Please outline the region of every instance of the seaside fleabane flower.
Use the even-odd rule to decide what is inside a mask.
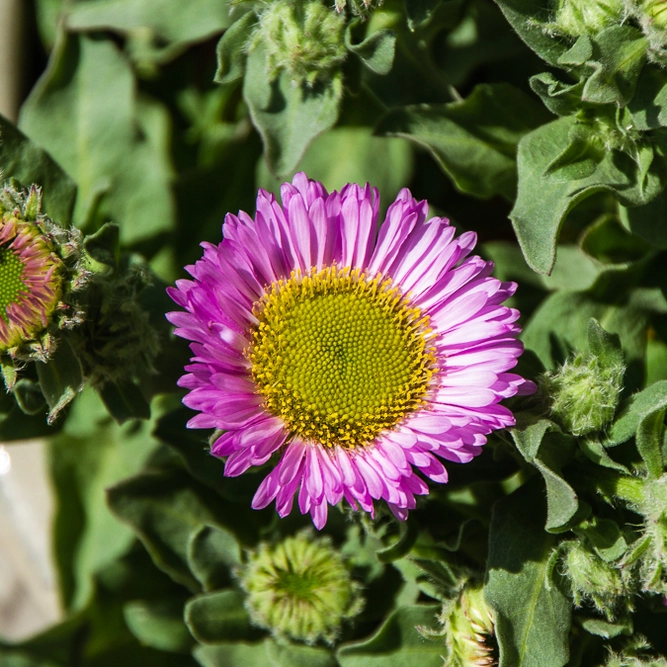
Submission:
[[[62,263],[49,246],[38,226],[34,223],[22,220],[12,213],[5,213],[0,219],[0,354],[34,339],[45,329],[61,296],[61,279],[60,270]]]
[[[470,254],[477,236],[469,231],[455,238],[455,230],[444,217],[427,219],[428,203],[416,201],[407,189],[401,191],[378,228],[379,192],[353,184],[329,195],[323,186],[300,173],[281,188],[282,205],[269,193],[259,190],[255,220],[243,212],[225,217],[221,244],[203,243],[204,257],[187,268],[194,280],[181,280],[168,293],[185,311],[167,315],[180,336],[190,340],[194,356],[179,384],[189,391],[183,403],[200,413],[188,422],[189,428],[216,428],[225,431],[212,443],[211,454],[226,458],[225,475],[236,476],[277,456],[277,463],[261,484],[253,500],[253,508],[264,508],[274,500],[280,517],[290,513],[296,496],[301,513],[310,513],[318,530],[326,523],[328,507],[344,499],[353,507],[374,514],[374,500],[383,499],[401,521],[415,505],[415,496],[429,493],[423,476],[441,484],[448,480],[443,460],[466,463],[479,453],[489,432],[515,424],[512,413],[498,402],[535,386],[507,370],[513,368],[523,346],[516,340],[518,311],[501,305],[517,287],[491,277],[492,263]]]

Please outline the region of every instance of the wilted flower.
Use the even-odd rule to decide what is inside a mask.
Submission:
[[[417,496],[429,493],[427,485],[414,469],[440,484],[448,480],[441,459],[466,463],[479,453],[489,432],[514,424],[513,414],[498,402],[534,386],[510,372],[521,352],[517,311],[501,305],[517,287],[490,277],[493,264],[469,255],[477,239],[472,231],[455,238],[455,230],[444,217],[427,220],[428,203],[414,200],[407,189],[400,192],[378,231],[379,196],[377,190],[351,185],[328,195],[323,186],[298,173],[291,184],[282,185],[282,207],[269,192],[259,191],[255,221],[244,213],[226,216],[223,241],[217,246],[205,242],[203,258],[187,269],[195,280],[182,280],[168,293],[186,311],[168,314],[177,334],[192,341],[193,361],[179,384],[190,390],[183,402],[200,413],[189,422],[189,427],[226,429],[212,444],[213,455],[227,457],[225,475],[236,476],[280,453],[280,459],[254,495],[253,508],[263,508],[275,499],[279,515],[289,514],[297,492],[301,513],[310,512],[318,529],[326,523],[328,505],[345,499],[354,507],[373,513],[373,499],[384,499],[398,519],[405,519]]]
[[[247,564],[239,573],[241,584],[247,595],[246,605],[254,623],[280,637],[289,637],[311,643],[322,640],[332,643],[337,636],[343,621],[358,614],[363,606],[363,601],[359,594],[359,585],[351,579],[350,573],[342,558],[332,545],[329,538],[315,538],[310,531],[304,531],[274,546],[263,543],[256,552],[252,553]]]

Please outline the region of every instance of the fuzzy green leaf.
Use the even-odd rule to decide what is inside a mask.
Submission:
[[[586,64],[594,69],[594,73],[589,77],[583,89],[582,97],[584,101],[600,104],[614,104],[618,106],[625,106],[633,96],[637,80],[646,60],[648,41],[641,31],[629,25],[613,25],[603,30],[595,37],[593,58]]]
[[[665,428],[664,422],[666,408],[661,408],[643,418],[638,427],[636,435],[636,440],[637,448],[646,466],[650,478],[657,479],[662,475],[664,466],[662,451],[663,436]]]
[[[58,417],[60,413],[76,396],[82,389],[84,380],[81,365],[68,340],[65,338],[60,341],[55,353],[47,363],[37,362],[36,366],[41,390],[49,407],[48,423],[53,423]]]
[[[248,667],[252,665],[267,665],[268,660],[264,643],[252,644],[239,642],[237,643],[222,643],[214,645],[199,646],[194,650],[194,655],[198,662],[204,667]]]
[[[523,136],[547,120],[548,116],[540,106],[522,92],[508,84],[483,84],[476,87],[466,100],[440,105],[423,105],[400,108],[390,111],[379,123],[375,133],[387,136],[403,137],[427,148],[460,190],[482,198],[502,194],[511,199],[516,189],[516,174],[515,157],[518,142]]]
[[[257,15],[251,10],[245,14],[226,31],[218,43],[217,52],[218,66],[214,81],[220,84],[227,84],[242,78],[245,72],[246,56],[246,47],[257,21]]]
[[[29,137],[47,149],[75,180],[79,189],[73,218],[80,227],[94,221],[114,220],[121,227],[121,238],[124,243],[132,243],[173,228],[174,216],[171,188],[171,166],[168,148],[170,129],[166,109],[155,101],[137,97],[134,76],[129,64],[111,41],[70,34],[62,38],[53,53],[46,72],[22,108],[20,126]]]
[[[355,44],[352,39],[352,33],[358,22],[351,22],[345,32],[345,42],[348,49],[353,53],[373,72],[380,75],[387,75],[391,70],[394,59],[396,40],[396,33],[391,30],[381,30],[373,33],[361,42]]]
[[[425,638],[418,632],[417,626],[435,627],[439,607],[432,605],[417,605],[409,607],[402,607],[393,612],[374,636],[362,642],[345,645],[337,653],[338,661],[342,667],[441,667],[445,648],[443,643]]]
[[[263,632],[252,626],[250,618],[244,606],[245,595],[238,591],[229,589],[192,598],[187,604],[185,610],[185,621],[192,634],[202,644],[214,644],[227,641],[251,641],[263,637]]]
[[[527,484],[495,506],[490,529],[488,576],[485,592],[486,600],[496,612],[496,634],[500,648],[500,667],[562,667],[568,662],[571,607],[568,599],[551,579],[549,560],[555,545],[555,538],[542,530],[546,510],[539,487],[533,484]]]
[[[191,570],[207,592],[230,585],[232,569],[241,564],[241,553],[239,545],[235,538],[230,532],[223,529],[211,526],[203,526],[198,530],[191,534],[187,550],[188,562]]]
[[[547,531],[559,532],[575,515],[579,507],[577,494],[561,475],[561,468],[572,457],[573,449],[572,439],[561,433],[559,428],[548,420],[544,420],[523,426],[520,422],[511,432],[517,446],[523,457],[540,471],[546,485],[547,497],[547,517],[545,527]]]
[[[274,81],[269,80],[267,52],[261,45],[257,45],[248,55],[244,80],[243,95],[248,105],[253,122],[263,139],[265,156],[270,170],[279,177],[295,169],[308,146],[315,137],[329,128],[337,121],[342,95],[342,82],[339,75],[326,82],[318,81],[311,87],[304,83],[295,84],[284,70]]]
[[[266,641],[266,651],[272,666],[279,667],[339,667],[338,663],[329,650],[321,647],[315,647],[291,644],[278,643],[270,639]]]
[[[653,384],[642,391],[632,396],[621,405],[619,416],[611,428],[609,435],[609,444],[620,444],[627,441],[636,434],[641,423],[651,415],[667,409],[667,381],[661,381]]]
[[[536,271],[549,274],[555,262],[556,244],[561,225],[567,214],[578,202],[596,192],[612,191],[623,204],[638,205],[646,203],[662,189],[661,179],[654,174],[642,173],[642,167],[622,152],[601,150],[594,136],[595,130],[578,124],[575,117],[565,117],[544,125],[524,137],[519,143],[517,163],[519,178],[517,199],[510,216],[527,263]]]
[[[189,653],[194,642],[183,620],[183,605],[180,601],[171,599],[163,600],[137,600],[124,605],[124,619],[133,635],[144,645],[163,651],[179,653]]]
[[[76,184],[53,158],[45,151],[31,141],[10,121],[0,115],[0,173],[3,178],[15,177],[25,188],[34,183],[43,188],[43,212],[66,226],[70,223],[76,197]]]
[[[148,32],[152,40],[165,42],[170,45],[178,44],[182,47],[195,42],[202,41],[230,26],[232,22],[229,5],[223,0],[188,0],[187,4],[176,0],[99,0],[95,2],[75,3],[68,13],[67,24],[69,29],[77,31],[87,31],[114,30],[122,33],[135,34],[142,29]]]
[[[108,503],[113,513],[123,522],[129,525],[143,542],[157,566],[178,582],[196,590],[200,589],[200,584],[190,571],[187,560],[190,537],[193,531],[199,531],[203,525],[234,526],[235,532],[242,534],[253,533],[253,529],[238,512],[234,512],[215,494],[204,487],[197,487],[188,475],[179,470],[145,472],[121,483],[108,490]]]

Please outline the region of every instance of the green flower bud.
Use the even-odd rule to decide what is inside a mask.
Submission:
[[[444,667],[490,667],[497,664],[497,645],[495,641],[495,629],[492,611],[486,603],[482,584],[476,582],[467,584],[461,591],[458,597],[445,605],[439,618],[443,628],[435,630],[420,628],[421,633],[431,637],[435,636],[444,637],[447,648]]]
[[[259,24],[251,39],[250,51],[261,44],[267,51],[268,56],[269,78],[274,79],[284,70],[294,83],[313,86],[319,78],[328,78],[339,69],[347,54],[344,40],[345,20],[343,16],[332,11],[317,0],[299,0],[292,2],[279,0],[269,5],[259,18]]]
[[[612,360],[590,355],[577,354],[556,371],[547,372],[542,379],[542,385],[551,401],[551,413],[567,431],[578,436],[601,430],[612,420],[618,404],[625,368],[620,359]]]
[[[339,13],[344,11],[347,6],[352,15],[367,19],[370,15],[373,9],[373,5],[378,7],[383,4],[383,0],[377,0],[375,3],[374,0],[335,0],[335,8]]]
[[[572,596],[576,605],[580,606],[586,602],[591,602],[598,612],[605,614],[610,621],[614,619],[616,611],[622,608],[628,611],[632,611],[632,574],[630,569],[622,567],[614,563],[608,563],[578,540],[572,540],[562,544],[563,554],[563,573],[569,583]]]
[[[644,498],[636,510],[644,517],[643,535],[635,542],[633,551],[628,560],[639,559],[639,569],[642,585],[642,590],[667,596],[667,474],[663,474],[660,478],[646,481],[644,487]]]
[[[595,35],[608,26],[622,23],[626,15],[624,0],[558,0],[555,18],[555,28],[560,32],[575,37],[583,35]]]
[[[364,605],[359,593],[359,585],[351,579],[348,567],[328,537],[314,537],[311,531],[303,531],[295,536],[287,538],[277,545],[261,544],[256,552],[251,553],[247,564],[239,573],[241,586],[247,593],[246,606],[254,624],[268,630],[276,637],[286,637],[312,644],[320,640],[330,643],[334,642],[344,621],[358,614]]]
[[[647,21],[656,28],[663,30],[667,29],[667,0],[645,0],[640,3],[640,10]]]

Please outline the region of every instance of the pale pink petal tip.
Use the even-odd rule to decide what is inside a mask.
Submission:
[[[405,520],[417,497],[429,494],[426,480],[443,485],[449,477],[445,462],[466,463],[479,454],[490,432],[515,424],[511,411],[499,402],[508,397],[533,393],[536,385],[510,372],[522,351],[516,311],[502,304],[517,288],[492,277],[493,264],[471,254],[477,238],[471,231],[458,236],[445,218],[427,219],[428,203],[415,200],[405,188],[389,208],[384,223],[378,225],[379,193],[369,186],[350,185],[331,193],[301,172],[281,188],[281,202],[265,191],[259,191],[255,219],[243,212],[226,216],[221,244],[203,243],[203,257],[187,269],[192,279],[178,281],[168,292],[180,309],[167,315],[178,335],[191,341],[193,357],[179,385],[189,391],[183,402],[199,413],[188,423],[189,428],[215,428],[224,430],[211,447],[211,454],[226,459],[225,475],[234,476],[271,461],[276,461],[255,494],[251,507],[262,510],[273,502],[280,517],[288,515],[297,503],[300,513],[309,514],[316,528],[325,527],[329,506],[344,501],[356,510],[375,514],[375,502],[384,501],[397,520]],[[272,284],[333,266],[359,271],[363,279],[387,278],[430,323],[436,370],[421,407],[407,414],[393,427],[379,433],[372,441],[358,446],[327,445],[303,439],[274,414],[270,414],[254,381],[247,355],[256,318],[256,307]]]

